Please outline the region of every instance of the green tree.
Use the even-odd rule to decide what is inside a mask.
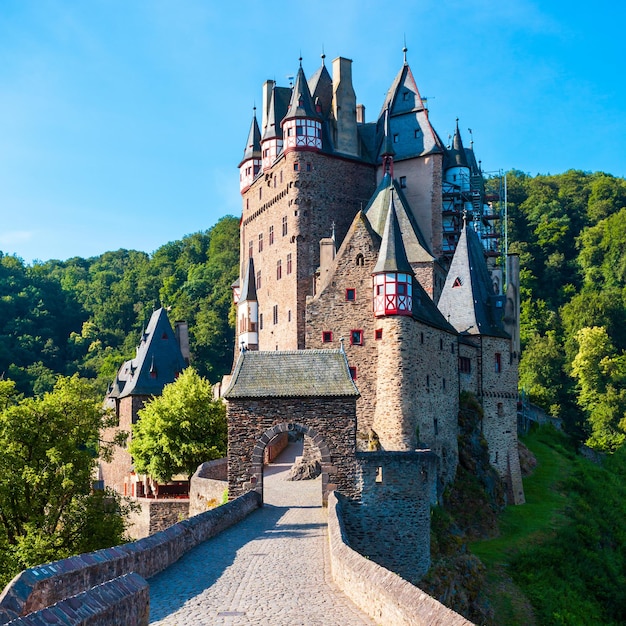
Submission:
[[[113,493],[93,492],[91,487],[93,471],[97,462],[100,429],[106,424],[107,416],[101,407],[101,400],[88,382],[74,377],[58,379],[53,391],[40,398],[24,398],[17,395],[13,381],[0,381],[0,532],[0,561],[5,565],[0,582],[4,582],[22,568],[87,551],[115,545],[123,540],[125,506]],[[103,445],[102,452],[106,455],[111,446]]]
[[[211,383],[191,368],[186,368],[175,382],[165,386],[161,396],[153,398],[139,413],[139,420],[133,427],[129,451],[133,458],[136,471],[160,482],[168,482],[175,474],[184,473],[190,478],[200,463],[223,457],[226,452],[226,421],[225,406],[222,401],[213,399]]]

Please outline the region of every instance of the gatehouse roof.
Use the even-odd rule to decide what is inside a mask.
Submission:
[[[358,397],[360,393],[351,377],[345,353],[341,350],[298,350],[294,351],[244,351],[240,353],[229,386],[223,395],[227,399],[261,397],[292,397],[339,396]]]

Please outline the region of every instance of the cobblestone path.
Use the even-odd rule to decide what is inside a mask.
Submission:
[[[374,623],[357,608],[332,582],[328,555],[327,512],[321,506],[321,480],[293,482],[284,481],[286,474],[299,450],[298,444],[291,444],[273,464],[265,468],[264,507],[252,513],[240,523],[198,546],[166,570],[150,580],[151,623],[166,626],[256,625],[279,626],[348,626]]]

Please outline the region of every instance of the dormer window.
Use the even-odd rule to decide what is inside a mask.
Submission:
[[[454,280],[453,287],[454,288],[456,288],[462,286],[462,281],[460,277],[458,277]]]

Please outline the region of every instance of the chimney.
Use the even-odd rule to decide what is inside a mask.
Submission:
[[[267,80],[263,85],[263,91],[262,98],[263,96],[262,109],[262,121],[260,129],[262,135],[264,134],[267,123],[269,110],[269,105],[272,94],[273,87],[275,86],[275,80]]]
[[[334,238],[324,238],[320,240],[320,276],[326,273],[334,260],[336,251]]]
[[[365,106],[362,104],[357,104],[356,109],[356,118],[357,124],[365,124]]]
[[[182,354],[184,361],[188,366],[190,363],[190,355],[189,338],[188,323],[185,321],[176,321],[174,330],[176,339]]]
[[[356,97],[352,83],[352,61],[338,56],[333,62],[333,101],[332,106],[337,130],[335,148],[338,152],[359,157],[357,128]]]

